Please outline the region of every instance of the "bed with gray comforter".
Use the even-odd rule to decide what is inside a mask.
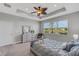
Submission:
[[[31,49],[33,50],[31,51],[40,56],[79,56],[79,43],[77,42],[78,43],[71,42],[61,42],[53,40],[45,39],[43,40],[41,40],[34,42]],[[74,43],[74,45],[72,44]]]

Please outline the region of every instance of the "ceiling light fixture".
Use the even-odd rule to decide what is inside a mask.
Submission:
[[[47,8],[43,8],[39,6],[40,7],[32,7],[36,10],[30,13],[33,13],[31,14],[35,13],[38,15],[36,16],[46,15],[47,13],[46,12]]]

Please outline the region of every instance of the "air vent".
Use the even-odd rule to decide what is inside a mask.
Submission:
[[[30,16],[30,13],[28,13],[25,11],[21,9],[16,9],[16,13],[25,14]]]
[[[16,9],[16,12],[19,13],[25,13],[26,15],[26,12],[20,9]]]
[[[4,3],[4,6],[10,8],[11,8],[11,5],[7,3]]]

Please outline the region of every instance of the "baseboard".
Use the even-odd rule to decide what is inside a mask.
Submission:
[[[11,45],[16,44],[22,42],[20,41],[16,42],[13,42],[0,45],[0,48],[2,46]]]

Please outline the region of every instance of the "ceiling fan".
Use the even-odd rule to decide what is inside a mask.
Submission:
[[[36,10],[30,13],[33,13],[31,14],[35,13],[38,15],[36,16],[46,15],[47,13],[46,12],[47,8],[43,8],[39,6],[40,7],[32,7]]]

